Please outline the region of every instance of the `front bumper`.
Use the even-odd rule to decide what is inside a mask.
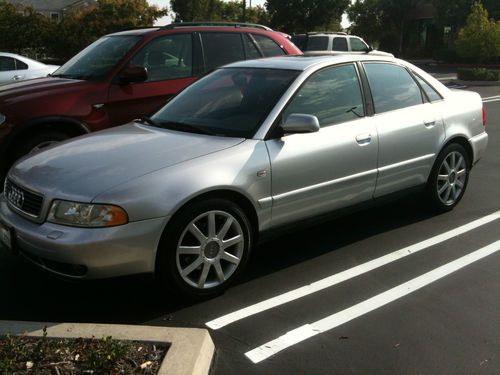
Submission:
[[[39,266],[61,276],[82,279],[96,279],[154,272],[156,252],[161,235],[168,218],[159,218],[129,223],[125,225],[107,228],[81,228],[64,226],[46,222],[42,224],[35,223],[20,216],[9,208],[3,195],[0,195],[0,221],[8,227],[13,229],[15,246],[22,255]]]

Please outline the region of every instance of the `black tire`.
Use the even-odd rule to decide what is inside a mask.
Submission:
[[[12,162],[27,154],[40,150],[51,145],[51,144],[60,142],[66,140],[70,138],[70,136],[62,132],[51,130],[39,132],[34,134],[28,138],[24,139],[18,143],[15,152],[14,151],[15,158]]]
[[[468,154],[464,147],[457,143],[451,143],[442,150],[435,162],[428,180],[425,193],[431,209],[438,212],[446,212],[452,210],[461,200],[465,192],[467,185],[471,166],[471,162]],[[454,159],[453,165],[451,165]]]
[[[182,296],[197,300],[209,298],[220,294],[232,284],[239,276],[247,263],[253,243],[251,225],[247,217],[241,208],[233,202],[223,199],[212,198],[196,202],[187,206],[175,215],[162,236],[157,253],[156,268],[156,276],[161,285]],[[187,229],[194,221],[195,225],[206,238],[204,243]],[[242,239],[236,243],[225,248],[223,243],[233,235],[232,239],[236,238],[241,235]],[[213,217],[215,237],[209,235],[209,215],[213,211]],[[194,254],[181,254],[180,246],[198,248]],[[202,287],[194,284],[198,281],[199,284],[206,266],[209,270]],[[239,259],[239,263],[235,264],[222,258],[227,256],[227,253],[233,255],[235,259]],[[203,262],[186,275],[181,275],[181,270],[185,271],[201,261]],[[218,238],[225,224],[230,221],[230,227],[220,239]],[[220,280],[218,271],[223,271],[224,276],[228,275],[224,281]],[[219,262],[219,266],[214,265]]]

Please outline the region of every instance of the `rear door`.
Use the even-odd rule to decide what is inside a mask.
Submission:
[[[309,217],[371,199],[375,186],[377,170],[378,137],[372,118],[365,116],[365,107],[357,69],[353,63],[325,68],[312,74],[293,97],[282,115],[282,119],[293,113],[314,115],[318,117],[321,128],[318,133],[285,135],[279,138],[266,141],[271,163],[272,179],[273,225],[279,225]]]
[[[111,126],[119,125],[140,117],[153,114],[166,103],[169,99],[195,80],[200,72],[196,72],[197,60],[196,45],[193,33],[188,33],[171,34],[158,37],[149,42],[130,59],[127,65],[138,65],[146,67],[148,71],[148,78],[146,82],[122,85],[117,77],[110,86],[108,103],[104,106]]]
[[[365,62],[364,66],[373,98],[375,114],[373,118],[376,124],[379,137],[379,160],[378,167],[379,173],[375,193],[376,197],[391,193],[399,190],[423,184],[426,182],[436,156],[445,138],[443,121],[436,107],[426,101],[426,97],[415,80],[405,67],[394,63],[376,62]]]

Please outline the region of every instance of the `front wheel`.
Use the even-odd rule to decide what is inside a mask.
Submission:
[[[235,203],[221,199],[210,199],[188,206],[176,215],[163,237],[158,250],[157,273],[162,283],[180,293],[187,296],[197,298],[211,297],[220,293],[230,285],[242,270],[248,258],[252,242],[250,224],[244,212]]]
[[[427,194],[432,208],[438,211],[443,212],[451,210],[456,206],[463,196],[467,186],[470,169],[470,162],[468,154],[462,145],[453,143],[447,146],[439,155],[431,172],[427,185]]]

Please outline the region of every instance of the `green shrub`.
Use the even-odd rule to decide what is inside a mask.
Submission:
[[[500,81],[500,70],[496,70],[483,68],[458,68],[458,79],[462,80],[471,81]]]
[[[466,26],[459,31],[458,37],[456,43],[457,53],[462,57],[468,60],[477,62],[492,61],[496,59],[500,56],[500,23],[493,20],[489,20],[487,10],[483,8],[482,4],[478,1],[472,5],[471,12],[467,19]]]

